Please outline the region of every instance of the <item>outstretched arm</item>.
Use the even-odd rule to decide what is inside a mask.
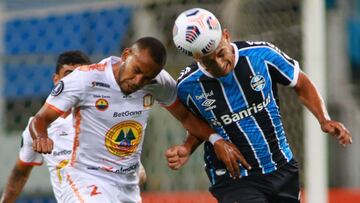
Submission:
[[[21,192],[29,177],[32,170],[33,166],[22,164],[19,159],[11,171],[11,174],[6,184],[6,186],[1,197],[0,203],[14,203]]]
[[[300,72],[297,84],[294,88],[300,100],[313,114],[317,119],[321,127],[322,131],[331,135],[337,138],[342,146],[345,146],[352,143],[352,138],[350,133],[342,123],[332,120],[329,115],[324,102],[321,96],[312,82],[304,73]]]
[[[51,152],[53,148],[53,141],[48,137],[47,130],[48,126],[61,115],[61,113],[55,110],[45,103],[43,106],[34,117],[31,122],[29,128],[31,135],[33,139],[33,149],[35,152],[47,154]]]

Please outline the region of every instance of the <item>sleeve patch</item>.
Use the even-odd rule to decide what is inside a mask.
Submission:
[[[64,87],[64,83],[63,81],[59,81],[57,85],[55,86],[51,92],[52,97],[53,96],[57,96],[63,91]]]

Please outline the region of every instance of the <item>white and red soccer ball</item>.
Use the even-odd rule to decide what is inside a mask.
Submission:
[[[222,31],[221,26],[217,18],[210,12],[204,9],[198,8],[193,8],[185,11],[178,16],[175,22],[173,29],[173,40],[177,48],[183,53],[189,56],[193,56],[194,58],[198,58],[207,55],[211,53],[216,49],[220,42],[222,37]]]

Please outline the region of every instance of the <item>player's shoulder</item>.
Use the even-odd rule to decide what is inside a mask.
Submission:
[[[273,44],[269,42],[265,41],[251,41],[247,40],[249,41],[238,41],[234,42],[234,43],[240,51],[241,50],[247,49],[268,48],[269,50],[273,50],[276,51],[281,52],[280,49]]]
[[[186,81],[189,81],[194,78],[190,77],[197,71],[199,70],[199,67],[195,61],[194,63],[193,63],[181,70],[178,78],[177,81],[178,84],[182,83]]]

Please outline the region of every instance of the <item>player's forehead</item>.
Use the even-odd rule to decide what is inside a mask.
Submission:
[[[78,67],[84,64],[63,64],[60,69],[60,71],[73,70]]]
[[[225,40],[221,40],[219,44],[215,50],[210,54],[206,55],[201,58],[202,61],[212,61],[216,59],[217,56],[218,58],[219,52],[221,52],[225,47],[226,49],[226,42]]]
[[[157,74],[162,68],[159,64],[157,64],[151,56],[148,50],[146,49],[137,49],[134,53],[134,61],[133,65],[136,66],[133,68],[139,68],[144,75],[151,76],[155,77]]]

